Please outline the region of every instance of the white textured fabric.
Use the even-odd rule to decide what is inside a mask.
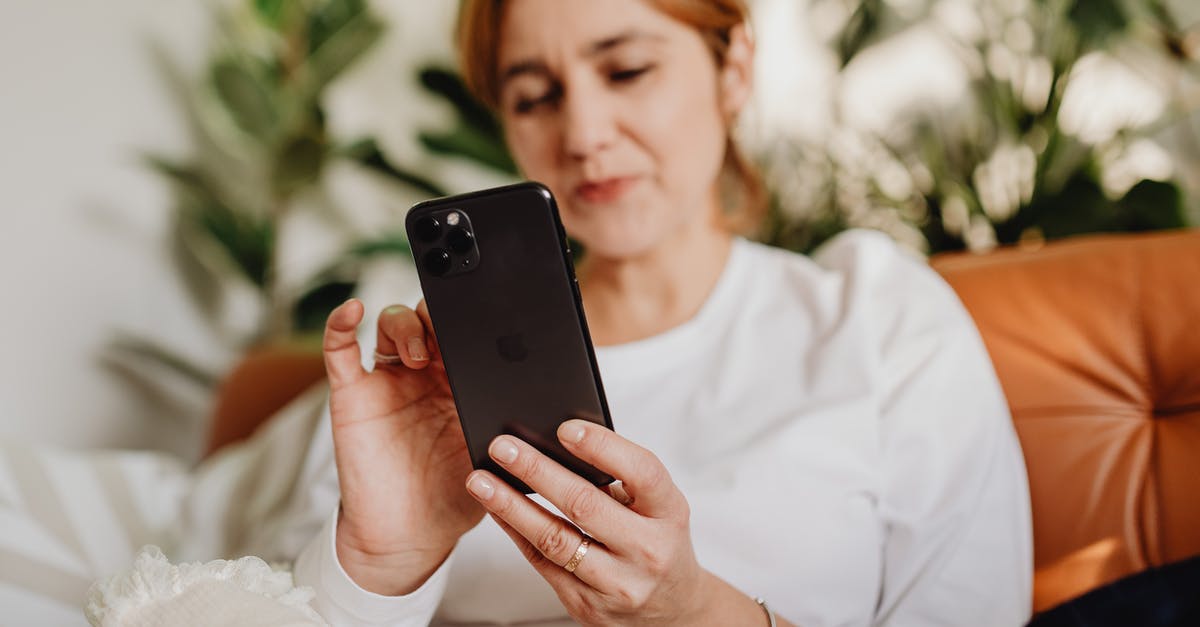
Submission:
[[[215,560],[205,563],[171,564],[157,547],[146,547],[139,554],[132,569],[95,585],[90,589],[86,614],[93,627],[225,627],[233,624],[242,627],[325,627],[327,623],[307,604],[313,595],[310,588],[294,588],[291,573],[274,569],[257,557],[245,557],[235,561]]]
[[[848,231],[810,259],[739,239],[715,291],[694,319],[657,337],[596,351],[616,430],[658,454],[691,503],[693,543],[701,564],[748,594],[765,596],[778,614],[806,627],[833,625],[947,626],[1023,625],[1031,610],[1032,546],[1028,488],[1020,449],[1001,390],[976,328],[950,288],[921,261],[908,257],[881,234]],[[572,624],[552,592],[498,527],[487,518],[461,540],[435,584],[384,602],[354,585],[331,558],[334,528],[328,524],[305,553],[324,557],[301,562],[296,581],[313,586],[330,622],[336,625]],[[320,434],[309,452],[332,464],[328,433]],[[369,618],[355,612],[359,607],[372,607]]]

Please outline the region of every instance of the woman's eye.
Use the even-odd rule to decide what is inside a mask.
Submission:
[[[642,66],[642,67],[625,70],[620,70],[612,72],[608,75],[611,81],[619,83],[631,82],[635,80],[653,69],[653,65]]]
[[[514,101],[513,109],[516,114],[528,114],[544,106],[552,106],[561,96],[562,88],[556,87],[550,89],[542,95],[533,97],[519,97]],[[654,64],[623,70],[616,70],[609,72],[608,77],[612,83],[624,84],[632,82],[654,69]]]
[[[559,89],[552,89],[540,96],[530,98],[520,97],[514,102],[514,111],[518,114],[523,114],[531,112],[543,105],[552,103],[557,98]]]
[[[519,99],[515,102],[514,107],[515,112],[519,114],[527,113],[533,110],[543,99],[541,97],[536,99]]]

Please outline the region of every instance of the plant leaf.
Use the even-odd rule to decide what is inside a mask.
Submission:
[[[292,138],[279,150],[273,164],[272,183],[277,196],[289,195],[299,189],[316,183],[320,176],[328,154],[328,146],[321,140],[308,135]]]
[[[1075,0],[1066,14],[1077,30],[1083,50],[1088,50],[1103,45],[1109,38],[1124,31],[1128,25],[1128,18],[1120,4],[1120,0]]]
[[[287,0],[254,0],[253,5],[256,13],[263,22],[275,29],[279,29],[283,22],[286,12]]]
[[[1105,194],[1088,167],[1076,171],[1058,193],[1048,194],[1036,199],[1031,205],[1018,213],[1015,219],[1005,224],[1007,233],[1001,238],[1002,229],[997,228],[997,235],[1002,243],[1016,242],[1027,227],[1037,226],[1048,239],[1058,239],[1082,233],[1106,232],[1116,230],[1116,206]]]
[[[1186,214],[1182,194],[1178,186],[1171,183],[1144,179],[1133,186],[1119,202],[1122,213],[1122,226],[1124,230],[1141,231],[1182,228],[1187,226]]]
[[[189,361],[178,353],[152,341],[122,332],[118,332],[108,345],[112,358],[131,357],[135,361],[147,362],[151,366],[151,370],[165,370],[190,382],[205,388],[214,388],[219,381],[219,375]]]
[[[209,101],[199,90],[211,87],[207,82],[200,85],[170,61],[170,57],[161,46],[151,44],[152,56],[163,80],[186,125],[193,150],[192,164],[196,170],[205,172],[214,192],[237,206],[252,207],[265,206],[268,189],[264,183],[267,179],[262,150],[258,150],[259,146],[241,133],[229,133],[232,121],[222,107],[205,106],[201,101]]]
[[[843,69],[852,59],[878,37],[886,8],[882,0],[860,0],[840,35],[837,45],[840,65]]]
[[[224,107],[237,126],[250,135],[261,140],[269,142],[276,132],[279,122],[275,98],[266,86],[272,84],[264,68],[253,69],[248,61],[226,57],[215,62],[211,71],[211,83]]]
[[[411,257],[411,248],[404,233],[393,233],[382,237],[357,243],[348,250],[347,254],[356,258],[365,259],[384,254],[393,254]]]
[[[366,10],[361,10],[347,20],[339,24],[335,30],[321,36],[317,47],[311,51],[307,63],[310,81],[309,89],[316,94],[373,46],[384,32],[384,25]]]
[[[173,218],[169,236],[169,248],[172,262],[180,277],[194,306],[204,313],[204,317],[215,331],[220,329],[219,319],[224,303],[223,281],[221,276],[198,252],[189,240],[189,231],[193,233],[197,230],[194,225],[182,220],[182,212],[177,212]]]
[[[319,284],[299,298],[293,310],[294,330],[302,333],[322,330],[330,312],[353,295],[357,284],[353,281],[331,281]]]
[[[486,135],[461,123],[458,127],[447,133],[422,132],[419,137],[421,142],[428,150],[442,155],[463,157],[477,162],[506,174],[517,174],[517,168],[500,137]]]
[[[492,113],[470,93],[458,72],[436,67],[426,67],[419,72],[419,80],[426,90],[443,98],[451,104],[462,121],[473,129],[490,136],[501,137],[501,126]]]
[[[260,288],[266,286],[268,267],[274,248],[274,226],[269,216],[257,217],[246,211],[235,210],[213,193],[212,186],[204,175],[192,166],[173,163],[165,159],[151,156],[148,160],[151,166],[171,179],[184,196],[180,201],[178,219],[185,224],[204,230],[244,275]]]
[[[322,46],[348,23],[366,11],[366,0],[323,0],[317,3],[309,3],[305,8],[308,49],[310,54]]]
[[[364,139],[340,149],[340,153],[344,156],[371,170],[384,175],[403,184],[414,188],[432,197],[440,197],[448,195],[447,191],[434,182],[419,174],[397,167],[387,159],[373,139]]]

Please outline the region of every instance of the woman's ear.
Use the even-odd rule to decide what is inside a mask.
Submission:
[[[730,41],[724,64],[720,70],[720,103],[723,115],[728,123],[732,123],[750,98],[753,86],[755,44],[749,22],[744,22],[730,29]]]

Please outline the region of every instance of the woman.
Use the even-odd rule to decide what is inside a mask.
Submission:
[[[761,188],[734,148],[729,131],[751,92],[753,48],[742,0],[480,0],[463,2],[459,35],[466,77],[480,98],[498,111],[509,146],[524,175],[547,184],[558,198],[565,227],[589,252],[577,274],[617,432],[569,421],[558,432],[568,450],[622,480],[611,492],[590,486],[516,438],[502,436],[491,444],[491,457],[539,493],[527,499],[485,471],[472,471],[425,308],[390,307],[379,316],[375,370],[363,370],[355,330],[364,313],[357,300],[341,305],[328,319],[325,348],[341,508],[297,562],[296,579],[317,589],[317,607],[333,624],[532,623],[719,625],[1018,625],[1027,619],[1030,605],[1031,539],[1025,469],[1004,401],[979,336],[949,287],[878,234],[848,233],[811,260],[735,237],[734,223],[750,214],[723,208],[731,177],[746,208],[760,203]]]

